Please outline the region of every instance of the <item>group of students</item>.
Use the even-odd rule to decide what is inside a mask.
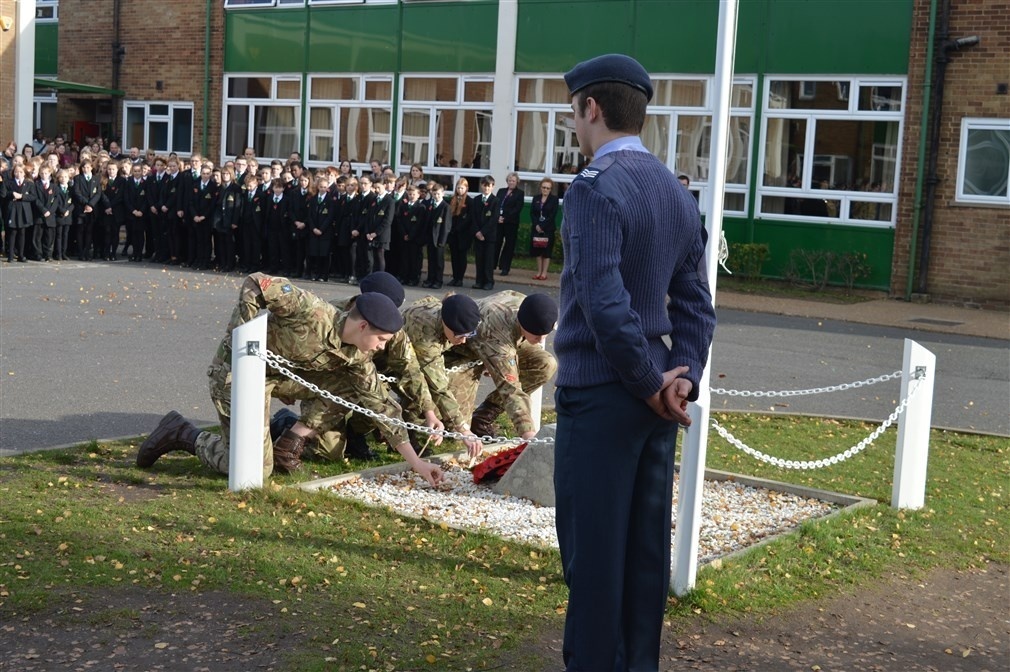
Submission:
[[[355,177],[349,162],[314,171],[305,168],[296,152],[286,162],[258,163],[252,149],[218,167],[194,153],[185,163],[177,157],[142,156],[135,148],[123,156],[114,142],[106,152],[96,143],[81,150],[79,164],[65,165],[64,153],[51,150],[40,156],[4,153],[0,160],[0,203],[5,231],[4,247],[8,261],[115,260],[121,255],[136,263],[145,260],[206,270],[264,272],[320,281],[333,280],[352,284],[373,271],[389,271],[408,286],[463,286],[471,248],[475,259],[475,289],[493,290],[495,271],[507,277],[514,257],[525,196],[515,172],[507,175],[506,186],[495,191],[495,180],[490,174],[479,179],[479,193],[471,197],[469,180],[461,177],[450,195],[442,184],[424,180],[421,166],[412,166],[409,176],[396,176],[391,167],[372,161],[372,173]],[[530,209],[530,255],[538,258],[537,280],[546,280],[555,237],[558,201],[552,180],[545,177]],[[450,278],[446,279],[446,247],[451,259]]]

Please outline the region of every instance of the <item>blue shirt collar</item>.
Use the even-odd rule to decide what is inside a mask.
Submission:
[[[645,148],[638,136],[627,135],[617,138],[606,143],[598,149],[593,158],[595,160],[600,158],[609,153],[617,151],[633,151],[648,152],[649,150]]]

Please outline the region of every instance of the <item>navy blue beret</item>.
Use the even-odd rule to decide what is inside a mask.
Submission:
[[[649,74],[637,60],[622,54],[606,54],[581,62],[563,76],[571,95],[590,85],[603,82],[615,82],[622,83],[637,89],[646,94],[647,100],[651,101],[653,94],[653,88]]]
[[[396,307],[401,307],[405,299],[405,292],[403,287],[399,281],[392,275],[383,271],[376,271],[367,275],[360,280],[359,289],[361,293],[372,292],[377,292],[386,296],[392,300]]]
[[[546,294],[538,293],[527,296],[520,305],[517,316],[520,326],[528,332],[534,335],[547,335],[553,331],[557,323],[559,312],[557,304],[553,298]]]
[[[468,334],[476,330],[480,320],[479,308],[476,303],[471,297],[460,294],[454,294],[442,300],[441,318],[446,327],[456,335]]]
[[[363,318],[376,330],[390,334],[395,333],[403,327],[404,321],[397,307],[389,297],[376,292],[369,292],[358,295],[355,301],[355,305]]]

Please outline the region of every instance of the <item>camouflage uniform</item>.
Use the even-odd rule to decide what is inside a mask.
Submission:
[[[345,446],[346,423],[351,422],[359,433],[366,433],[377,427],[381,436],[392,446],[408,440],[404,429],[392,434],[386,425],[356,414],[342,406],[321,397],[290,380],[276,396],[301,400],[300,421],[317,432],[316,441],[307,443],[304,457],[335,460],[342,459]],[[405,330],[399,330],[383,349],[367,354],[377,371],[396,378],[398,382],[391,384],[384,383],[376,376],[368,395],[385,399],[390,408],[396,410],[383,415],[401,418],[400,408],[389,394],[388,384],[405,403],[403,417],[420,424],[426,412],[436,410],[419,366],[412,343]],[[325,371],[302,376],[319,387],[352,402],[359,389],[346,386],[346,380],[336,372]],[[355,297],[330,302],[338,311],[349,311],[354,303]]]
[[[235,327],[255,317],[261,309],[269,309],[266,348],[294,363],[297,373],[305,378],[324,372],[333,379],[352,401],[383,415],[399,415],[399,407],[385,397],[369,355],[342,341],[340,336],[348,315],[311,293],[294,286],[287,279],[256,273],[247,277],[241,287],[239,301],[233,313],[226,332],[208,370],[210,394],[219,416],[222,435],[202,431],[196,440],[196,454],[202,463],[223,474],[228,474],[229,456],[231,381],[231,333]],[[301,387],[268,366],[264,399],[263,471],[265,478],[273,472],[273,453],[269,430],[270,398]],[[397,444],[407,440],[406,431],[383,428],[388,440]]]
[[[554,356],[539,346],[528,343],[523,338],[517,316],[519,307],[526,296],[517,292],[509,290],[490,295],[477,301],[481,317],[476,337],[450,349],[445,355],[445,366],[449,368],[473,361],[482,361],[484,365],[450,375],[449,390],[459,405],[461,414],[468,418],[472,415],[481,375],[487,372],[497,389],[490,393],[484,403],[504,408],[519,435],[534,430],[529,394],[539,388],[554,376],[558,365]]]

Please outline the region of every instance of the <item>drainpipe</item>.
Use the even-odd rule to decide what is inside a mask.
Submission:
[[[121,67],[126,51],[121,41],[121,0],[113,0],[113,23],[114,41],[112,47],[112,89],[120,89]],[[119,122],[119,109],[121,105],[113,105],[112,112],[111,138],[117,136],[117,129],[121,130]],[[119,140],[121,148],[124,140],[120,131]]]
[[[209,107],[210,85],[210,52],[211,30],[212,0],[206,0],[205,7],[205,31],[204,60],[203,116],[201,150],[203,155],[207,157],[209,150],[208,140],[209,132]]]
[[[932,92],[932,102],[933,112],[929,127],[930,138],[927,164],[926,191],[922,222],[923,226],[922,241],[920,252],[917,292],[924,295],[927,290],[931,236],[935,206],[936,187],[940,181],[937,171],[945,78],[947,66],[951,59],[951,52],[978,44],[980,40],[977,36],[967,37],[949,40],[949,20],[951,11],[950,0],[945,0],[940,20],[938,39],[941,49],[936,58],[937,67],[935,85]]]
[[[922,205],[923,181],[927,137],[926,130],[929,124],[930,104],[933,86],[932,75],[933,57],[937,0],[931,0],[929,12],[929,19],[923,93],[922,98],[922,109],[916,167],[916,175],[912,229],[909,247],[907,280],[905,294],[905,301],[911,301],[916,264],[916,249]]]

